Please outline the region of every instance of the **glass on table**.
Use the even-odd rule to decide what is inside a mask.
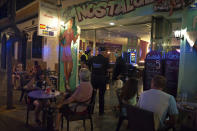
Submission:
[[[52,88],[51,91],[53,93],[55,93],[55,88]]]
[[[50,86],[47,86],[45,90],[46,95],[47,94],[50,94],[51,90]]]

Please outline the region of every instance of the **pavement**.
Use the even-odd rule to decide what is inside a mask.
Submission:
[[[5,105],[6,101],[5,102],[6,94],[6,90],[5,90],[0,93],[0,131],[42,131],[44,130],[39,127],[37,127],[34,121],[34,111],[30,112],[29,122],[29,126],[28,127],[25,123],[26,117],[26,106],[24,100],[21,104],[19,101],[20,93],[20,91],[15,90],[13,94],[14,94],[14,99],[13,103],[15,108],[10,110],[7,110]],[[98,104],[98,94],[96,99],[95,110],[93,115],[93,119],[94,131],[115,131],[118,120],[117,114],[114,110],[113,112],[113,107],[118,104],[118,101],[114,90],[111,85],[109,90],[106,91],[105,98],[105,113],[103,116],[99,116],[98,109],[99,105]],[[72,121],[74,122],[70,122],[70,131],[83,131],[85,130],[83,127],[83,122],[81,121]],[[126,120],[122,125],[120,131],[126,131],[127,124]],[[87,119],[86,125],[86,131],[90,131],[90,123]],[[63,131],[66,131],[66,121],[64,121],[64,126]]]

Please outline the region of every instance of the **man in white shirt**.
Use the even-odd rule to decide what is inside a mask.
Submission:
[[[138,107],[152,112],[158,116],[160,120],[160,128],[169,127],[171,127],[175,125],[176,119],[176,115],[178,115],[178,110],[176,104],[176,102],[173,96],[166,93],[162,91],[165,87],[166,85],[166,81],[165,77],[157,75],[152,80],[151,85],[151,89],[142,93],[139,99],[138,103]],[[167,116],[169,116],[169,120],[166,120]]]

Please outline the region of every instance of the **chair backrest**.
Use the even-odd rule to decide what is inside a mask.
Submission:
[[[95,102],[96,97],[96,93],[97,93],[96,89],[93,89],[92,95],[90,103],[88,107],[88,112],[89,114],[93,114]]]
[[[140,108],[129,105],[127,107],[127,112],[128,122],[129,128],[130,130],[139,131],[155,131],[154,124],[154,113],[146,110],[140,109]]]
[[[27,83],[28,85],[28,82],[32,79],[28,79],[26,78],[28,74],[26,73],[22,74],[20,76],[21,80],[20,78],[21,86],[22,87],[24,87]]]

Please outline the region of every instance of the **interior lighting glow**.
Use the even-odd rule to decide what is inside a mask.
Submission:
[[[112,22],[108,23],[112,26],[116,24]]]
[[[176,49],[176,51],[180,53],[180,49]]]
[[[57,20],[56,18],[52,20],[52,26],[54,27],[58,27],[58,18]]]
[[[179,38],[181,35],[181,31],[179,30],[175,31],[174,30],[174,34],[176,38]]]
[[[60,21],[60,25],[64,26],[65,22],[64,24],[64,21]]]
[[[145,63],[145,61],[144,60],[140,60],[139,63]]]

